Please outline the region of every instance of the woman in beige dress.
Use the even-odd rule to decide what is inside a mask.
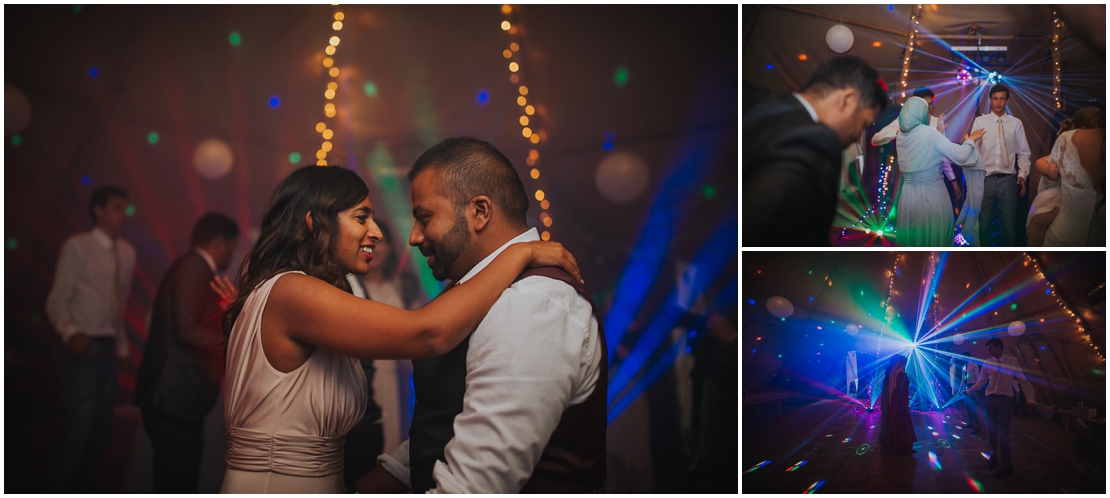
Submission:
[[[528,266],[559,266],[580,279],[575,259],[557,243],[534,242],[513,245],[466,285],[468,292],[448,292],[418,311],[408,311],[352,296],[346,274],[367,274],[375,242],[383,236],[374,221],[366,184],[353,172],[340,167],[307,167],[293,172],[276,188],[262,221],[260,237],[243,262],[238,288],[242,290],[226,314],[227,352],[227,383],[225,397],[227,468],[221,493],[343,493],[343,436],[357,423],[365,408],[367,393],[366,379],[358,358],[418,358],[443,354],[456,346],[476,327],[504,289]]]

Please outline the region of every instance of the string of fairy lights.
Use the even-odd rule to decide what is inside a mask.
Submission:
[[[1081,317],[1077,316],[1068,304],[1057,294],[1055,284],[1048,278],[1045,275],[1041,269],[1040,264],[1037,258],[1027,253],[1023,253],[1026,259],[1026,266],[1032,264],[1040,279],[1047,283],[1050,293],[1056,300],[1058,305],[1062,307],[1069,317],[1074,318],[1076,324],[1079,332],[1084,333],[1086,342],[1094,350],[1096,355],[1103,361],[1105,361],[1105,355],[1092,340],[1091,333]]]
[[[336,115],[336,106],[333,101],[336,96],[340,71],[336,64],[334,56],[340,43],[339,35],[332,35],[329,39],[328,45],[324,49],[325,56],[321,62],[326,70],[329,78],[324,95],[326,101],[323,110],[326,119],[333,119]],[[315,130],[323,139],[320,149],[316,152],[317,166],[324,166],[328,164],[327,158],[328,154],[334,148],[331,140],[334,136],[334,129],[324,121],[320,121],[315,125]],[[343,28],[344,12],[335,12],[332,24],[333,31],[338,32]]]
[[[1052,40],[1053,51],[1052,55],[1053,63],[1053,93],[1056,110],[1061,110],[1061,105],[1060,99],[1061,95],[1061,81],[1060,77],[1061,73],[1059,46],[1063,29],[1063,23],[1054,9],[1053,13]]]
[[[521,109],[521,115],[518,120],[523,138],[531,144],[525,162],[530,168],[529,177],[537,183],[534,193],[534,198],[541,206],[540,221],[546,228],[539,233],[542,240],[547,241],[552,237],[549,229],[553,223],[553,218],[549,215],[550,199],[539,184],[541,173],[538,163],[540,158],[538,147],[546,134],[538,128],[535,101],[534,96],[529,99],[530,89],[521,82],[522,61],[521,44],[523,31],[516,15],[519,8],[505,3],[500,9],[504,17],[500,25],[501,30],[508,33],[510,44],[501,52],[504,59],[508,60],[509,80],[517,93],[516,102]]]
[[[901,74],[901,103],[904,105],[908,86],[908,73],[911,61],[912,52],[913,52],[921,16],[923,11],[923,4],[918,4],[912,9],[910,30],[908,34],[908,41],[906,47]]]

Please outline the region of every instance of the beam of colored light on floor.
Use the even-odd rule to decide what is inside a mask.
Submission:
[[[947,440],[943,440],[943,439],[938,441],[938,444],[942,447],[946,448],[950,448],[950,444]]]
[[[765,461],[759,463],[744,472],[746,474],[754,471],[771,463],[773,461],[769,460],[765,460]]]
[[[811,485],[806,491],[804,494],[812,494],[825,483],[825,480],[819,480]]]
[[[849,437],[845,439],[841,442],[843,443],[846,443],[850,441],[853,438]]]
[[[808,463],[808,460],[804,460],[797,463],[786,470],[786,472],[792,472],[796,470],[807,463]]]
[[[985,453],[986,452],[981,452],[981,455],[986,459],[989,461],[990,457],[990,455]]]
[[[961,439],[958,435],[954,435],[953,433],[952,437],[957,440],[961,440],[962,438]],[[959,428],[958,425],[957,428]]]
[[[609,383],[607,406],[612,406],[622,391],[632,384],[636,376],[648,362],[653,353],[665,342],[672,329],[689,312],[677,302],[678,295],[676,288],[669,293],[661,308],[642,333],[628,355],[617,368]],[[736,241],[739,237],[738,218],[730,217],[723,220],[702,248],[691,261],[690,266],[697,269],[693,280],[689,285],[690,297],[694,300],[701,296],[726,265],[737,253]],[[608,340],[610,353],[616,350],[617,340]],[[614,415],[611,407],[610,421]],[[736,213],[737,209],[731,209],[731,213]],[[662,367],[670,367],[668,362]],[[733,208],[739,208],[735,202]],[[636,383],[641,384],[645,381],[641,380]]]
[[[942,470],[941,465],[937,456],[934,451],[929,451],[928,456],[930,464],[937,470]]]
[[[867,443],[863,443],[855,452],[856,455],[861,456],[867,452],[870,448],[870,445]]]
[[[982,488],[980,484],[977,480],[967,477],[967,482],[971,488],[973,490],[977,493],[982,493]]]

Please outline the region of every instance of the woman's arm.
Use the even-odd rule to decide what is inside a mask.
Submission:
[[[558,266],[580,280],[578,268],[573,256],[557,243],[531,242],[509,246],[485,268],[471,279],[439,297],[420,310],[410,311],[355,297],[313,277],[299,274],[287,275],[278,280],[272,289],[263,323],[264,329],[270,327],[269,337],[278,339],[274,351],[281,354],[281,339],[309,344],[349,356],[368,359],[417,358],[439,355],[450,351],[475,329],[501,294],[527,266]]]

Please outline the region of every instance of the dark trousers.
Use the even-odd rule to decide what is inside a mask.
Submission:
[[[157,493],[194,494],[198,492],[199,473],[203,446],[203,420],[196,422],[185,422],[152,409],[141,408],[143,427],[150,439],[153,451],[153,491]]]
[[[1027,398],[1025,395],[1023,390],[1019,390],[1015,392],[1014,400],[1015,408],[1014,413],[1021,416],[1024,419],[1028,419],[1029,413]]]
[[[360,477],[374,468],[377,464],[376,458],[382,454],[384,443],[384,436],[381,422],[374,423],[360,423],[346,435],[344,446],[344,484],[349,486]]]
[[[980,246],[988,246],[992,220],[997,213],[1000,222],[1002,238],[1002,246],[1011,247],[1015,245],[1015,226],[1018,191],[1016,174],[996,177],[988,176],[984,178],[983,196],[979,220]]]
[[[979,429],[982,427],[983,411],[983,396],[981,391],[973,391],[971,394],[965,395],[965,405],[967,413],[967,419],[968,426],[974,429]],[[970,388],[969,384],[967,387]]]
[[[992,458],[997,457],[1001,464],[1001,468],[1012,467],[1011,458],[1010,423],[1013,410],[1013,401],[1010,396],[1000,395],[988,395],[986,404],[987,428]]]
[[[83,356],[76,356],[64,345],[56,357],[64,397],[65,420],[59,445],[54,456],[45,485],[45,491],[53,493],[94,493],[94,488],[107,447],[112,419],[118,369],[114,338],[92,339],[92,347]]]

